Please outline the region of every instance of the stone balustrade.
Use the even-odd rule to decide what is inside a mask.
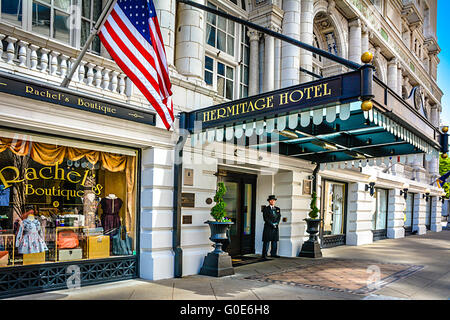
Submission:
[[[14,27],[0,22],[0,40],[4,45],[0,47],[0,70],[40,79],[53,84],[59,85],[72,68],[80,51],[74,48],[56,41],[27,32],[19,28]],[[122,101],[129,99],[134,90],[130,88],[132,84],[113,60],[93,54],[87,52],[73,76],[69,87]]]

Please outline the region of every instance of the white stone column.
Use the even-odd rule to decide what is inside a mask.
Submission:
[[[254,30],[249,30],[248,33],[250,44],[250,54],[249,77],[249,96],[255,95],[259,93],[259,43],[260,33]]]
[[[265,35],[265,55],[263,85],[263,91],[265,92],[274,91],[274,85],[275,51],[275,38],[269,35]]]
[[[175,64],[178,72],[186,76],[196,78],[199,80],[203,80],[204,50],[205,37],[204,28],[205,28],[204,23],[206,15],[203,10],[197,9],[191,6],[183,4],[179,4],[178,10],[179,22],[177,30],[175,53]],[[202,0],[196,0],[194,1],[204,5],[206,1]]]
[[[401,65],[399,63],[398,67],[397,74],[398,81],[397,79],[397,94],[401,97],[402,97],[403,79],[403,69]]]
[[[349,25],[349,60],[350,60],[356,63],[361,63],[361,23],[359,19],[357,19],[350,22]]]
[[[299,84],[300,49],[296,46],[283,42],[282,43],[281,79],[281,88]],[[284,0],[283,3],[284,16],[283,23],[283,34],[298,40],[300,40],[300,0]]]
[[[281,47],[282,41],[279,39],[275,39],[275,63],[274,84],[275,90],[280,89],[281,81]],[[281,33],[281,29],[278,28],[276,31]]]
[[[176,10],[176,0],[155,0],[154,3],[156,9],[161,32],[163,38],[167,60],[169,66],[174,66],[174,59],[175,37],[175,32]]]
[[[425,223],[426,215],[426,211],[428,203],[426,201],[422,196],[422,193],[417,193],[415,194],[414,195],[414,201],[413,222],[412,231],[417,231],[417,234],[421,235],[426,233],[426,227]]]
[[[406,202],[404,198],[400,193],[400,189],[390,189],[388,195],[388,212],[387,233],[387,237],[395,239],[398,238],[402,238],[405,236],[404,223],[404,213]]]
[[[387,77],[387,86],[395,92],[397,92],[397,81],[398,83],[397,71],[398,67],[397,66],[397,59],[395,58],[388,62]]]
[[[440,201],[438,196],[434,196],[431,201],[432,201],[431,216],[431,228],[430,226],[431,231],[437,232],[441,232],[442,230],[442,201]]]
[[[365,183],[358,183],[349,184],[347,224],[346,244],[355,246],[360,245],[369,244],[373,242],[372,223],[372,216],[375,199],[371,197],[369,192],[365,190]]]
[[[279,227],[279,232],[280,240],[278,246],[278,255],[288,257],[296,257],[300,251],[303,243],[309,238],[306,228],[306,224],[303,219],[307,218],[308,213],[311,200],[311,195],[302,195],[302,181],[313,172],[288,171],[290,172],[277,173],[274,177],[273,191],[277,198],[277,206],[280,207],[282,216]],[[270,194],[265,194],[264,202],[257,205],[267,204],[266,198]],[[258,236],[261,242],[261,232]],[[320,207],[319,201],[316,206]],[[286,219],[285,223],[282,218]]]
[[[363,24],[365,25],[362,25],[361,46],[361,55],[364,53],[369,51],[369,38],[370,32],[367,25]]]
[[[312,45],[314,40],[313,33],[313,27],[314,11],[313,7],[314,1],[312,0],[301,0],[301,41],[307,44]],[[302,50],[301,48],[300,67],[309,71],[312,71],[312,61],[313,59],[311,51]],[[313,80],[311,76],[301,71],[300,76],[300,82],[302,83],[307,82]]]

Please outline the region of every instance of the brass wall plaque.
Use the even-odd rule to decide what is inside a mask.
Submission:
[[[182,193],[181,206],[184,207],[195,207],[195,193]]]
[[[311,195],[312,193],[312,180],[303,180],[303,195]]]
[[[182,218],[182,223],[185,224],[192,224],[192,215],[183,215]]]
[[[194,176],[194,171],[193,169],[189,169],[185,168],[184,171],[184,185],[189,186],[193,186],[194,184],[193,178]]]

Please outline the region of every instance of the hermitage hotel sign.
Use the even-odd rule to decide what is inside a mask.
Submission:
[[[336,100],[341,94],[341,81],[339,78],[320,83],[306,84],[292,87],[234,101],[229,102],[209,108],[207,108],[195,113],[195,120],[203,122],[203,126],[218,125],[221,121],[228,122],[234,120],[244,120],[248,118],[263,117],[284,113],[291,111],[302,109]]]

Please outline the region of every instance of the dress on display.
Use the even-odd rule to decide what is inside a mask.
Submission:
[[[20,225],[16,240],[16,246],[20,254],[26,254],[43,252],[48,250],[47,246],[43,238],[42,233],[41,226],[40,222],[36,219],[32,220],[30,219],[25,219],[21,225]]]
[[[123,202],[120,198],[111,198],[105,197],[100,202],[103,212],[101,216],[101,222],[105,233],[108,233],[109,231],[120,227],[121,223],[120,221],[119,212],[122,206]]]

